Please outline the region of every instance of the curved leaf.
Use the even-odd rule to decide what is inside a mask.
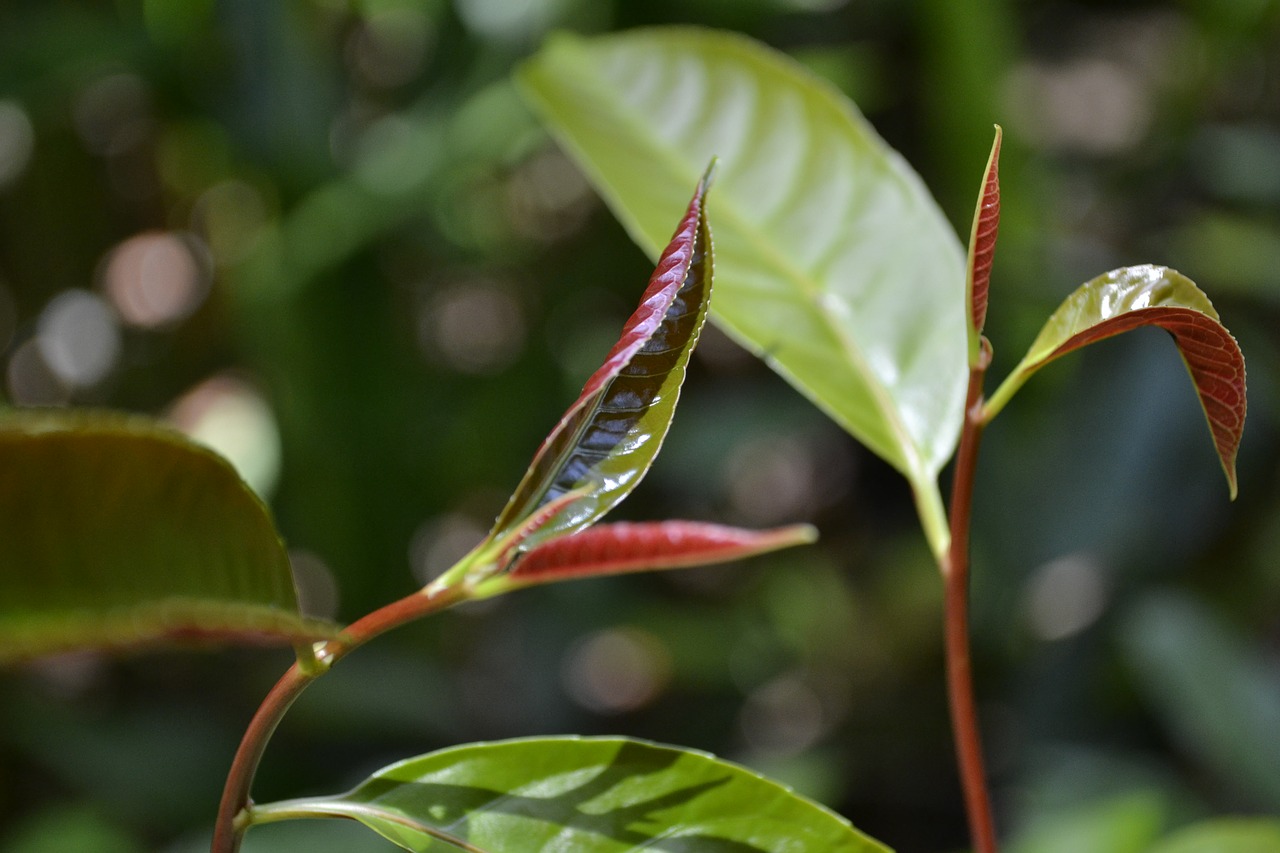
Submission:
[[[116,648],[158,641],[225,640],[240,642],[303,642],[332,635],[331,626],[299,616],[288,558],[264,506],[221,457],[148,419],[114,413],[56,410],[23,410],[0,413],[0,645],[0,662],[79,648]]]
[[[999,158],[1003,130],[998,124],[995,129],[995,137],[986,167],[970,235],[967,271],[967,303],[970,308],[969,340],[971,365],[976,363],[980,346],[979,340],[985,324],[988,304],[989,285],[1000,216]]]
[[[1067,298],[1048,320],[1025,357],[992,396],[985,409],[986,420],[993,418],[1031,375],[1050,361],[1088,344],[1146,325],[1163,328],[1172,335],[1194,384],[1234,499],[1237,489],[1235,463],[1246,413],[1245,364],[1238,344],[1223,325],[1208,298],[1194,283],[1174,270],[1152,264],[1117,269],[1088,282]]]
[[[958,240],[918,177],[878,136],[843,95],[784,56],[736,34],[666,27],[589,39],[560,34],[519,71],[519,78],[530,101],[601,192],[636,241],[654,256],[666,232],[666,217],[707,158],[718,155],[722,164],[716,200],[717,296],[713,316],[735,339],[764,359],[853,435],[907,476],[914,488],[933,547],[945,547],[946,528],[935,479],[957,444],[966,386],[964,261]]]
[[[685,568],[740,559],[783,548],[817,541],[816,529],[804,524],[759,531],[691,521],[664,521],[660,522],[601,524],[576,533],[545,542],[520,557],[508,573],[491,578],[477,587],[474,597],[486,597],[533,585],[581,578],[641,571]]]
[[[311,817],[340,817],[358,820],[408,851],[458,849],[495,853],[573,849],[576,853],[622,853],[626,851],[719,851],[727,853],[881,853],[888,849],[858,832],[841,817],[783,787],[749,771],[706,754],[622,738],[556,737],[467,745],[392,764],[344,796],[298,799],[253,808],[253,823]]]
[[[499,542],[517,532],[523,547],[584,528],[607,512],[633,489],[650,467],[670,425],[687,364],[706,315],[712,284],[712,245],[703,205],[710,175],[709,169],[697,188],[684,217],[658,263],[640,302],[601,367],[589,378],[580,395],[545,440],[485,542]],[[530,530],[526,522],[540,510],[576,492],[577,498],[560,503],[554,513]]]

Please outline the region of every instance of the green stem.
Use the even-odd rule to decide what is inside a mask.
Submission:
[[[268,742],[284,715],[306,687],[339,660],[369,640],[396,627],[451,606],[467,598],[467,588],[464,584],[450,585],[434,584],[365,616],[323,645],[313,659],[303,659],[303,664],[295,663],[281,678],[264,699],[245,732],[227,777],[215,825],[211,853],[236,853],[253,818],[250,796],[250,788]]]
[[[945,636],[948,694],[957,759],[970,830],[976,853],[996,853],[997,845],[984,765],[973,685],[970,651],[969,608],[969,536],[976,465],[984,424],[982,384],[990,359],[990,350],[984,339],[982,355],[970,372],[964,423],[957,455],[951,502],[951,542],[943,567],[945,590]]]

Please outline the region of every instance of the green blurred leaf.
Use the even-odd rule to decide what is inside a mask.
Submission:
[[[1167,805],[1159,794],[1149,791],[1137,791],[1077,806],[1069,810],[1039,815],[1009,843],[1009,853],[1076,853],[1083,850],[1092,853],[1146,853],[1165,825]]]
[[[784,548],[816,541],[816,529],[804,524],[765,530],[750,530],[715,524],[670,520],[658,522],[601,524],[572,535],[547,541],[520,557],[509,572],[489,579],[477,588],[473,597],[485,597],[538,584],[631,572],[684,568],[742,559]]]
[[[1245,366],[1242,353],[1204,293],[1194,283],[1174,270],[1152,264],[1116,269],[1083,284],[1051,315],[1026,355],[987,402],[986,417],[992,419],[1035,372],[1058,357],[1092,343],[1144,326],[1160,327],[1171,334],[1193,381],[1234,499],[1237,489],[1235,462],[1246,414]]]
[[[912,483],[934,551],[945,546],[946,533],[935,478],[956,447],[965,388],[964,260],[958,241],[920,180],[837,90],[780,54],[735,34],[675,28],[634,31],[588,40],[566,35],[554,38],[519,73],[530,101],[595,183],[635,240],[654,256],[665,235],[669,212],[709,157],[718,155],[723,163],[715,205],[718,292],[713,316],[732,336],[770,364],[846,429],[902,472]]]
[[[1280,810],[1280,717],[1280,680],[1273,668],[1190,598],[1168,594],[1150,596],[1135,609],[1124,628],[1123,643],[1134,675],[1154,709],[1181,747],[1215,772],[1222,784],[1230,785],[1258,806]]]
[[[796,853],[888,850],[857,831],[841,817],[745,769],[705,754],[628,739],[560,737],[518,740],[456,747],[388,766],[346,795],[286,801],[254,808],[255,823],[311,817],[338,817],[358,820],[409,851],[441,850],[450,846],[501,853],[566,849],[587,853],[642,850]]]
[[[1218,818],[1195,824],[1176,833],[1151,849],[1149,853],[1280,853],[1280,820],[1265,818]]]
[[[265,507],[220,456],[145,418],[98,411],[27,410],[0,413],[0,617],[0,662],[78,648],[119,648],[156,641],[219,640],[242,642],[301,642],[329,636],[330,626],[299,616],[287,555]]]
[[[712,246],[704,208],[709,172],[699,184],[639,303],[611,351],[542,445],[486,540],[501,543],[515,536],[509,547],[531,548],[548,539],[578,531],[594,522],[629,494],[652,465],[672,420],[686,368],[704,321],[712,290]]]

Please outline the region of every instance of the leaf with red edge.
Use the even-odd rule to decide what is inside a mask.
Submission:
[[[625,324],[620,339],[547,438],[487,538],[486,544],[516,537],[524,547],[585,528],[611,509],[633,489],[650,467],[670,424],[688,361],[706,316],[712,284],[712,242],[703,207],[711,172],[710,168],[699,184],[684,217],[663,254],[635,312]],[[526,523],[536,512],[573,491],[582,492],[531,530]],[[503,542],[504,551],[515,543]]]
[[[999,157],[1002,139],[1002,128],[996,124],[993,146],[985,169],[981,192],[976,207],[970,236],[967,269],[967,303],[970,309],[969,348],[971,365],[976,363],[979,350],[979,339],[985,323],[988,304],[989,285],[1000,216]]]
[[[1238,344],[1221,322],[1209,299],[1189,279],[1170,269],[1152,264],[1116,269],[1083,285],[1054,312],[1024,358],[988,402],[983,415],[990,421],[1036,370],[1060,356],[1094,342],[1143,326],[1161,327],[1172,335],[1194,384],[1234,499],[1237,489],[1235,464],[1246,413],[1245,364]]]
[[[508,573],[491,578],[477,587],[475,597],[485,597],[533,585],[580,578],[651,570],[676,569],[729,561],[816,541],[816,531],[812,526],[803,524],[758,531],[707,523],[684,521],[602,524],[571,535],[552,539],[522,555]]]

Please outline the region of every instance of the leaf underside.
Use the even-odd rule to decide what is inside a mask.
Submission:
[[[917,176],[877,135],[843,95],[787,58],[741,36],[693,29],[640,30],[587,40],[565,34],[553,39],[518,75],[529,100],[596,185],[637,242],[654,255],[665,233],[667,213],[709,156],[722,160],[716,199],[717,295],[713,316],[732,336],[770,364],[863,443],[904,473],[918,490],[931,489],[958,436],[965,386],[964,258],[957,239]]]
[[[625,325],[621,337],[545,441],[494,526],[487,541],[496,541],[517,533],[524,547],[586,527],[623,499],[648,471],[670,425],[690,355],[706,316],[712,282],[712,248],[704,208],[709,173],[701,180],[636,309]],[[557,503],[556,511],[532,529],[528,523],[540,510]]]
[[[788,547],[815,541],[817,532],[809,525],[796,525],[768,530],[749,530],[721,525],[686,521],[600,524],[574,534],[547,541],[520,557],[511,571],[477,587],[475,598],[533,585],[573,579],[651,570],[676,569],[741,559]]]
[[[408,851],[465,850],[510,853],[571,849],[580,853],[623,853],[627,851],[720,851],[731,853],[883,853],[888,849],[858,832],[843,818],[743,768],[705,754],[630,739],[559,737],[467,745],[392,764],[346,795],[289,801],[255,808],[256,822],[301,817],[343,817],[358,820]]]
[[[1049,319],[1026,356],[992,398],[993,415],[1034,372],[1056,358],[1087,345],[1139,327],[1154,326],[1169,332],[1178,348],[1196,390],[1233,498],[1237,491],[1236,460],[1247,409],[1244,359],[1237,343],[1220,321],[1209,299],[1186,276],[1165,267],[1145,265],[1113,270],[1087,283],[1070,296]]]
[[[330,636],[333,626],[300,617],[286,553],[264,506],[220,456],[147,419],[107,412],[20,410],[0,413],[0,659],[1,663],[69,650],[124,648],[160,642],[221,641],[259,643],[296,643]]]

